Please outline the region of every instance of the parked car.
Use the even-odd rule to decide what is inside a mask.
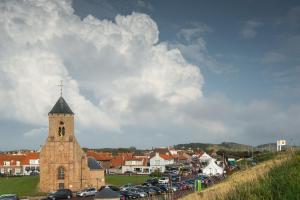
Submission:
[[[169,178],[167,177],[162,177],[157,181],[161,184],[168,184],[169,182]]]
[[[134,186],[130,183],[126,184],[120,187],[120,190],[123,191],[127,190],[128,189],[133,187]]]
[[[148,195],[148,194],[142,190],[137,188],[129,188],[127,191],[137,194],[142,198],[149,196]]]
[[[120,190],[120,188],[116,186],[110,185],[106,185],[108,186],[101,186],[101,188],[97,191],[99,191],[105,188],[106,187],[108,187],[114,191],[115,191],[119,192]]]
[[[121,191],[120,194],[120,199],[136,199],[140,197],[139,195],[129,191]]]
[[[153,190],[155,190],[157,196],[158,195],[159,195],[163,193],[162,189],[158,188],[160,187],[153,186],[148,187]]]
[[[0,200],[19,200],[19,197],[15,194],[2,194],[4,195],[0,195]]]
[[[163,184],[157,184],[156,186],[160,188],[163,192],[169,192],[170,191],[170,187],[167,186],[169,185]]]
[[[180,189],[177,184],[173,183],[171,186],[172,191],[175,192],[180,190]]]
[[[32,171],[31,173],[30,171],[30,176],[38,176],[39,174],[39,172],[37,171]]]
[[[146,185],[150,185],[148,184],[153,185],[157,185],[159,182],[157,178],[150,178],[152,179],[147,179],[145,183]]]
[[[59,199],[68,199],[72,198],[72,191],[68,189],[60,189],[56,191],[56,192],[48,194],[47,200],[48,199],[56,200]]]
[[[76,196],[79,197],[94,196],[97,191],[97,189],[95,188],[87,188],[85,189],[84,189],[76,193]]]

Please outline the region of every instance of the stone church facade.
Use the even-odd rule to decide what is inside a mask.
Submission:
[[[60,97],[48,115],[49,121],[49,132],[45,143],[40,152],[40,182],[39,187],[41,192],[51,192],[61,188],[67,188],[73,191],[77,191],[83,188],[90,187],[94,187],[98,188],[105,184],[104,171],[95,159],[87,156],[81,148],[76,139],[74,133],[74,114],[64,99]]]

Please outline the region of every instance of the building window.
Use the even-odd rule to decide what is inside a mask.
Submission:
[[[65,135],[65,131],[64,122],[62,121],[60,121],[59,125],[58,134],[61,138],[62,137]]]
[[[58,180],[64,180],[65,173],[64,168],[65,167],[60,166],[58,169]]]
[[[16,161],[16,165],[19,166],[20,166],[20,161]]]
[[[155,160],[155,165],[160,165],[160,160]]]
[[[4,166],[10,166],[10,161],[4,161]]]

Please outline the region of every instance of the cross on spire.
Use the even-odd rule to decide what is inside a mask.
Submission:
[[[56,86],[59,86],[60,88],[60,95],[62,98],[63,85],[64,87],[63,82],[63,80],[60,80],[60,84]]]

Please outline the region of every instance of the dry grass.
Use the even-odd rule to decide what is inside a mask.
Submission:
[[[290,157],[287,152],[286,154],[281,154],[277,156],[275,157],[277,158],[267,161],[263,162],[255,166],[243,171],[238,172],[232,175],[222,182],[206,189],[201,192],[196,192],[182,198],[182,200],[208,200],[223,199],[223,197],[231,191],[238,185],[245,183],[254,181],[263,176],[273,167],[280,164],[288,159],[290,159]]]

